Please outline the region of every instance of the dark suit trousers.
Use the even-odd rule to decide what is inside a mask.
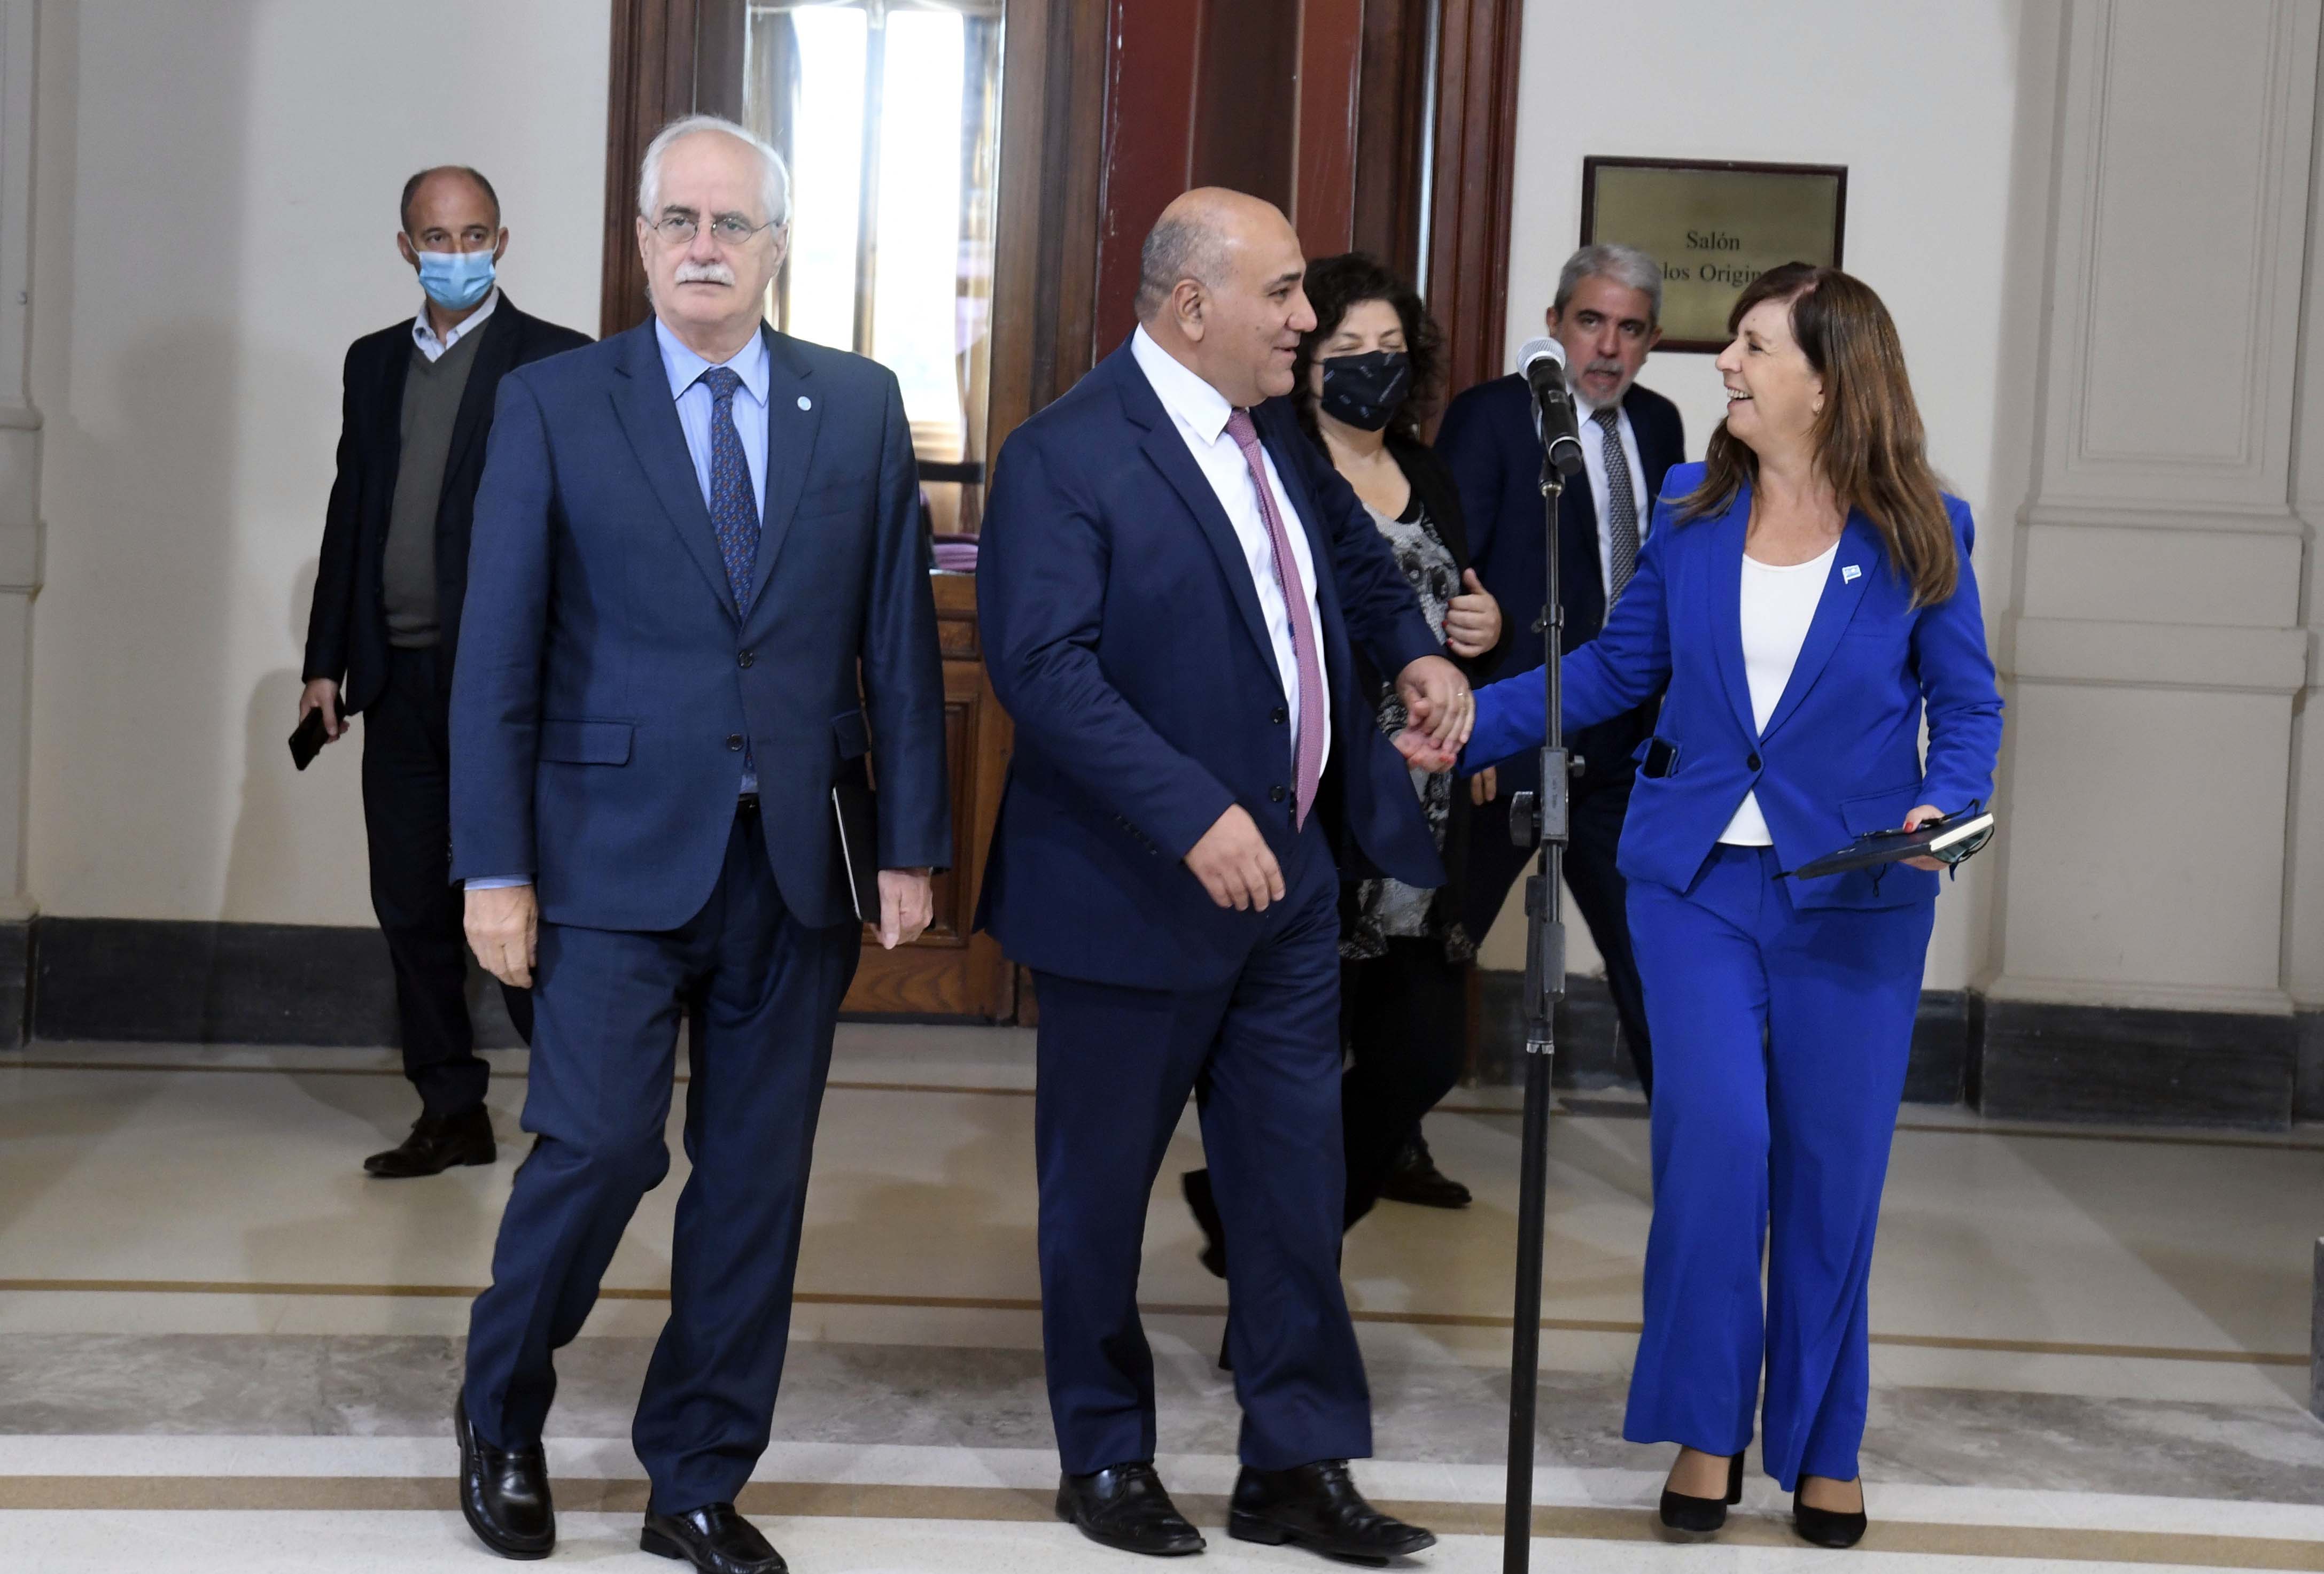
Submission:
[[[1606,965],[1607,979],[1626,1047],[1642,1088],[1651,1097],[1653,1087],[1652,1052],[1644,998],[1628,919],[1626,882],[1617,866],[1617,851],[1630,798],[1630,782],[1575,791],[1569,803],[1569,842],[1563,867],[1565,882]],[[1478,809],[1471,822],[1464,920],[1472,937],[1480,942],[1501,909],[1513,882],[1531,869],[1535,854],[1512,845],[1508,831],[1509,782],[1506,772],[1495,801]]]
[[[475,1052],[466,996],[468,955],[464,929],[464,895],[449,883],[448,696],[440,681],[437,650],[392,650],[385,688],[364,715],[363,788],[373,902],[391,953],[404,1069],[429,1115],[447,1116],[482,1106],[487,1082],[487,1065]],[[503,986],[512,1021],[529,1041],[531,1024],[530,992]]]
[[[1439,938],[1388,937],[1385,956],[1345,963],[1342,977],[1344,1032],[1350,1061],[1342,1084],[1346,1197],[1343,1220],[1351,1227],[1372,1208],[1398,1154],[1421,1118],[1457,1084],[1467,1059],[1465,967],[1448,962]]]
[[[738,813],[719,882],[701,912],[677,931],[645,934],[542,923],[538,941],[537,1027],[522,1124],[536,1143],[516,1174],[493,1253],[493,1282],[473,1306],[465,1388],[468,1414],[486,1441],[518,1448],[540,1439],[556,1387],[552,1354],[576,1336],[595,1301],[601,1278],[641,1198],[664,1178],[675,1042],[682,1015],[693,1018],[684,1143],[693,1170],[678,1203],[671,1254],[671,1311],[647,1371],[632,1440],[651,1483],[651,1506],[671,1514],[738,1496],[767,1442],[783,1365],[811,1152],[839,1006],[860,958],[860,926],[804,927],[785,907],[771,872],[759,814]]]
[[[1182,993],[1141,989],[1040,974],[1037,1131],[1046,1375],[1064,1470],[1076,1475],[1155,1456],[1153,1363],[1136,1298],[1148,1200],[1188,1093],[1195,1093],[1213,1192],[1229,1241],[1230,1346],[1243,1419],[1239,1453],[1245,1465],[1270,1470],[1371,1453],[1369,1392],[1337,1269],[1343,1207],[1338,1019],[1337,881],[1325,836],[1312,818],[1286,868],[1286,898],[1249,919],[1261,937],[1237,977],[1215,987]]]

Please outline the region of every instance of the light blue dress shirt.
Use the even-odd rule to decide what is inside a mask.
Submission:
[[[714,394],[699,379],[714,365],[689,349],[657,317],[654,329],[670,390],[706,507],[709,505]],[[770,360],[764,336],[754,332],[745,347],[725,363],[742,378],[732,405],[732,416],[745,455],[756,505],[763,521],[768,439],[768,403]],[[477,877],[466,882],[466,890],[485,890],[530,884],[528,876]],[[738,793],[756,793],[759,783],[748,755]]]

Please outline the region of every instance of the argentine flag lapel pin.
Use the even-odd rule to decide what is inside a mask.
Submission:
[[[1861,570],[1859,567],[1855,565],[1847,565],[1842,567],[1842,574],[1843,583],[1851,583],[1860,576]]]

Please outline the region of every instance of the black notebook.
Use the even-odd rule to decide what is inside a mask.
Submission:
[[[831,794],[844,870],[860,921],[877,926],[881,917],[881,904],[878,881],[876,794],[859,767],[834,782]]]
[[[1993,833],[1997,820],[1990,811],[1977,811],[1927,820],[1914,830],[1885,830],[1860,835],[1848,847],[1812,860],[1790,874],[1796,878],[1818,878],[1859,869],[1874,869],[1914,856],[1930,856],[1954,866],[1982,847]]]

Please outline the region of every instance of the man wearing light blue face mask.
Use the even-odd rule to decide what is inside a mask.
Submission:
[[[404,186],[396,248],[418,276],[424,300],[416,316],[355,341],[346,355],[342,428],[309,630],[299,719],[319,711],[326,742],[342,736],[352,715],[365,716],[363,782],[372,895],[393,966],[404,1069],[423,1100],[421,1116],[401,1145],[366,1160],[368,1172],[388,1178],[433,1174],[457,1164],[489,1163],[497,1156],[466,998],[466,958],[461,895],[448,882],[448,695],[467,570],[470,527],[498,385],[508,370],[590,342],[582,335],[520,312],[497,286],[495,266],[509,245],[496,195],[482,173],[456,166],[424,170]],[[513,988],[504,993],[514,1025],[530,1037],[530,997]]]

